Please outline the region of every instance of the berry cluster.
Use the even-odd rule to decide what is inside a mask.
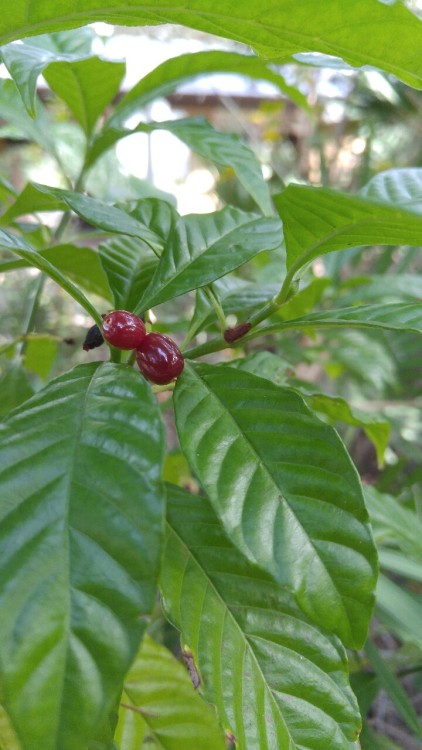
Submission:
[[[144,322],[137,316],[130,312],[117,310],[109,313],[103,318],[102,333],[104,339],[114,346],[123,349],[135,349],[137,364],[141,372],[147,379],[156,384],[163,385],[168,384],[182,372],[184,365],[184,359],[176,344],[171,338],[159,333],[146,333]]]

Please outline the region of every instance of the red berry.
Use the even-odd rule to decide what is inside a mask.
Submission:
[[[109,313],[104,317],[102,327],[102,332],[105,339],[111,344],[121,349],[135,349],[141,344],[146,334],[145,326],[142,320],[137,316],[130,312],[118,310]]]
[[[156,384],[163,385],[167,384],[182,372],[184,365],[184,359],[178,347],[172,339],[160,333],[151,333],[146,335],[141,344],[137,349],[136,356],[136,360],[139,368],[143,375],[152,382]]]

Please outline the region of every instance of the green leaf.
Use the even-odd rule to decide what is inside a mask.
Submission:
[[[404,506],[391,495],[380,492],[370,485],[365,485],[364,490],[366,503],[375,535],[378,544],[384,543],[397,545],[405,554],[413,556],[422,561],[422,520],[418,518],[417,514]]]
[[[30,265],[36,267],[47,275],[59,285],[83,307],[93,318],[99,324],[101,324],[101,317],[82,292],[67,278],[45,257],[40,253],[36,251],[27,243],[23,240],[14,236],[5,230],[0,229],[0,246],[12,251]]]
[[[375,614],[378,619],[387,626],[389,630],[401,640],[414,642],[422,649],[422,637],[420,624],[422,620],[422,598],[405,588],[402,584],[398,585],[382,574],[379,577],[377,586]]]
[[[112,300],[109,284],[101,263],[99,253],[90,247],[67,244],[49,247],[37,252],[60,272],[87,291],[95,294],[108,301]],[[33,264],[25,260],[1,261],[0,266],[2,272],[33,265]]]
[[[2,706],[0,704],[0,750],[21,750],[21,746],[18,740],[8,717]]]
[[[379,416],[370,412],[366,412],[351,405],[341,398],[330,396],[326,394],[317,392],[304,392],[299,388],[300,393],[304,397],[310,408],[328,417],[334,421],[338,420],[351,425],[362,427],[369,440],[373,443],[376,450],[378,465],[382,467],[384,460],[384,454],[388,444],[391,430],[389,422]]]
[[[176,136],[197,154],[223,167],[230,167],[247,192],[252,196],[264,215],[269,216],[274,214],[269,188],[263,177],[261,165],[251,149],[235,135],[215,130],[205,118],[199,118],[182,119],[159,123],[155,124],[155,129],[164,129]]]
[[[356,426],[362,427],[369,440],[373,441],[376,451],[379,465],[383,464],[385,450],[388,444],[390,433],[390,426],[389,422],[373,413],[365,412],[352,406],[341,398],[314,391],[310,385],[299,382],[292,378],[288,378],[287,371],[292,368],[289,363],[269,351],[259,351],[233,364],[241,369],[263,377],[274,383],[286,385],[295,389],[298,394],[303,398],[311,409],[328,417],[333,421],[339,421]]]
[[[339,635],[346,645],[362,644],[365,638],[373,601],[373,589],[376,577],[376,554],[370,531],[358,476],[336,432],[312,414],[298,395],[290,389],[274,385],[268,381],[230,367],[205,365],[194,367],[187,365],[177,382],[175,393],[176,423],[182,448],[193,470],[197,474],[228,534],[236,545],[249,559],[268,571],[282,584],[292,587],[303,611],[317,623]]]
[[[158,262],[156,258],[152,258],[144,251],[149,249],[142,241],[136,238],[123,237],[110,240],[99,246],[99,252],[101,263],[113,294],[114,309],[132,310],[136,307],[152,278],[156,270]]]
[[[13,204],[0,218],[0,224],[5,226],[11,223],[14,219],[23,215],[36,212],[51,211],[64,211],[68,210],[67,204],[60,198],[48,193],[40,192],[36,184],[28,183],[18,196]]]
[[[56,150],[52,135],[52,126],[45,109],[38,100],[36,106],[35,119],[32,119],[26,110],[14,83],[10,80],[0,79],[0,116],[7,124],[7,128],[12,127],[13,134],[15,138],[28,138],[34,141],[57,160],[58,159]],[[2,128],[3,138],[5,134],[5,127],[3,124]]]
[[[360,721],[357,704],[348,684],[347,664],[344,651],[338,639],[318,629],[307,620],[287,590],[275,584],[269,575],[249,563],[230,542],[205,498],[195,496],[168,484],[167,538],[161,583],[164,604],[169,617],[181,631],[183,646],[191,652],[201,679],[201,689],[209,702],[216,706],[223,726],[234,734],[239,750],[253,748],[272,750],[309,748],[323,750],[330,746],[340,750],[350,750],[358,734]]]
[[[35,373],[43,380],[47,380],[57,354],[57,342],[47,338],[31,338],[27,343],[25,354],[25,367],[31,372]]]
[[[154,605],[161,552],[164,505],[164,493],[160,478],[165,436],[157,404],[147,383],[132,370],[120,365],[94,363],[78,367],[55,380],[16,411],[2,429],[1,458],[1,565],[5,582],[1,589],[0,666],[6,709],[24,750],[72,750],[85,746],[102,724],[120,692],[124,677],[135,655],[148,618]]]
[[[137,309],[141,311],[209,283],[240,266],[263,250],[273,250],[280,245],[282,238],[282,229],[278,218],[264,218],[229,207],[210,214],[181,216],[168,238],[158,268]]]
[[[340,298],[342,303],[348,305],[355,305],[359,303],[371,301],[396,302],[422,299],[422,276],[401,273],[395,276],[385,275],[360,277],[344,281],[340,286]]]
[[[171,5],[163,0],[147,5],[141,0],[135,0],[129,7],[126,3],[116,4],[116,0],[92,0],[76,10],[71,6],[66,10],[51,0],[28,7],[26,0],[15,0],[12,14],[3,14],[0,20],[0,44],[31,34],[38,34],[57,29],[71,28],[101,20],[120,25],[151,25],[167,23],[181,24],[206,32],[237,40],[253,48],[266,58],[281,59],[298,52],[315,51],[340,57],[353,66],[372,65],[393,74],[411,86],[422,89],[422,66],[419,53],[422,46],[422,30],[419,19],[399,2],[392,5],[364,0],[356,0],[347,8],[342,0],[326,0],[316,14],[314,0],[304,0],[298,5],[292,6],[291,0],[280,0],[275,7],[273,0],[263,0],[258,7],[247,0],[238,0],[235,6],[228,8],[225,0],[215,0],[211,11],[206,0],[192,0],[188,6]]]
[[[48,35],[33,37],[30,42],[24,40],[18,44],[12,43],[0,48],[0,55],[21,96],[23,103],[31,117],[36,117],[36,89],[39,76],[51,61],[79,59],[90,55],[92,43],[93,34],[91,29],[85,29],[74,32],[64,32]]]
[[[422,731],[418,716],[413,706],[402,687],[399,681],[372,641],[369,639],[365,645],[365,651],[368,658],[380,680],[381,685],[395,706],[399,714],[409,729],[413,732],[420,738],[422,738]]]
[[[141,750],[147,727],[140,713],[133,711],[132,709],[126,708],[121,704],[119,710],[119,719],[114,738],[119,750]],[[125,705],[128,701],[126,694],[123,691],[122,697],[122,701]]]
[[[19,362],[9,362],[0,375],[0,420],[11,411],[32,396],[34,391],[27,372]]]
[[[198,52],[193,52],[175,57],[165,61],[141,79],[123,98],[116,106],[106,126],[116,127],[131,115],[156,98],[166,96],[179,86],[193,80],[215,73],[232,73],[256,79],[269,81],[304,109],[309,110],[309,106],[304,96],[295,88],[287,84],[283,76],[270,68],[268,63],[250,55],[246,55],[220,50],[209,50]]]
[[[253,353],[245,357],[230,362],[230,367],[235,367],[243,371],[251,373],[267,379],[277,385],[288,385],[287,381],[288,371],[292,372],[292,368],[291,364],[279,356],[270,351],[264,350]]]
[[[422,333],[422,308],[420,303],[410,303],[406,302],[368,305],[313,313],[291,320],[269,325],[261,329],[260,336],[265,329],[265,333],[273,333],[292,328],[361,328],[395,330]]]
[[[337,192],[329,189],[295,185],[289,185],[285,191],[273,199],[283,221],[287,258],[287,268],[293,272],[317,257],[330,252],[360,245],[383,244],[399,244],[420,245],[422,226],[422,216],[393,204],[383,204],[360,197]]]
[[[360,192],[361,195],[371,200],[400,206],[414,213],[421,214],[422,212],[421,200],[422,196],[422,168],[404,168],[402,169],[393,169],[382,172],[371,179]]]
[[[125,679],[124,690],[131,706],[138,710],[150,733],[157,741],[160,748],[164,750],[193,750],[224,750],[226,746],[223,733],[218,725],[215,713],[196,693],[186,669],[167,648],[154,642],[150,637],[145,636],[139,654]]]
[[[274,215],[269,188],[263,177],[261,165],[251,149],[236,135],[215,130],[205,118],[201,117],[191,118],[152,123],[141,123],[135,128],[131,130],[124,128],[106,128],[93,143],[87,158],[87,164],[90,168],[103,152],[112,146],[117,140],[138,132],[150,133],[156,130],[165,130],[176,136],[195,152],[208,160],[225,167],[230,167],[246,190],[253,198],[263,213],[268,216]]]
[[[380,565],[382,569],[413,580],[422,583],[422,562],[418,562],[413,559],[398,552],[380,547],[378,551]]]
[[[117,93],[125,73],[126,67],[124,62],[115,62],[104,60],[98,57],[92,57],[81,60],[51,62],[44,71],[44,76],[50,86],[61,99],[63,99],[88,137],[91,134],[99,117]]]
[[[168,236],[179,218],[179,215],[174,206],[165,200],[154,198],[143,198],[129,211],[130,215],[150,228],[162,240],[164,245]]]
[[[33,183],[34,187],[41,192],[49,194],[63,201],[66,205],[87,222],[106,231],[124,234],[142,239],[152,248],[159,251],[162,249],[162,240],[144,224],[131,216],[121,209],[77,192],[70,191],[39,184]]]

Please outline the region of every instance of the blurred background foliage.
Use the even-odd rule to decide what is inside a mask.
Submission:
[[[380,555],[381,574],[374,621],[366,650],[351,655],[352,681],[364,715],[363,749],[421,748],[422,678],[422,344],[418,334],[339,329],[319,333],[290,331],[243,345],[257,373],[263,368],[276,381],[300,387],[322,418],[332,421],[328,397],[345,400],[344,421],[334,420],[365,484],[368,506]],[[292,181],[356,192],[380,171],[396,167],[422,167],[422,94],[396,81],[393,77],[374,70],[355,71],[330,58],[298,55],[297,64],[281,68],[288,84],[303,95],[307,108],[280,94],[274,87],[234,76],[206,76],[148,105],[142,113],[144,121],[203,115],[219,130],[239,134],[255,152],[274,195]],[[53,377],[80,362],[107,356],[103,348],[84,353],[81,342],[92,322],[83,310],[59,288],[33,268],[10,268],[10,255],[4,254],[0,263],[0,356],[0,417]],[[112,203],[158,196],[176,205],[181,214],[209,212],[227,204],[254,211],[257,206],[229,168],[219,168],[194,154],[172,135],[161,131],[129,136],[101,157],[89,173],[84,187],[89,194]],[[29,180],[67,188],[75,182],[83,160],[84,142],[82,128],[42,78],[38,81],[37,120],[30,119],[4,69],[0,84],[0,207],[5,214]],[[301,279],[301,291],[292,302],[298,315],[314,310],[381,302],[420,301],[422,297],[422,259],[419,247],[357,247],[314,261]],[[108,57],[127,57],[126,88],[166,57],[211,48],[243,51],[241,46],[174,26],[130,31],[98,24],[82,31],[50,35],[57,48],[100,52]],[[257,305],[277,291],[283,275],[283,250],[261,254],[216,285],[232,325],[243,319],[242,292],[253,282],[259,286]],[[180,343],[187,335],[198,345],[220,328],[201,296],[193,293],[156,307],[157,330],[170,331]],[[59,211],[20,218],[16,224],[39,249],[48,243],[60,220]],[[169,456],[166,467],[166,479],[195,487],[169,422]],[[94,249],[106,237],[74,217],[63,239]],[[158,613],[153,628],[154,636],[174,645],[174,634]],[[110,308],[110,302],[95,292],[95,283],[90,298],[101,313]],[[240,358],[241,349],[224,351],[210,360]],[[206,319],[205,330],[195,331],[195,322]],[[271,320],[287,315],[284,307]]]

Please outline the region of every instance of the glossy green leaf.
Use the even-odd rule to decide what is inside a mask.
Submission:
[[[273,199],[283,221],[287,258],[287,268],[296,271],[310,261],[323,254],[360,245],[383,244],[397,244],[420,245],[422,226],[422,216],[412,211],[388,203],[384,204],[358,196],[354,196],[323,188],[294,185],[289,185],[285,191]]]
[[[239,750],[254,748],[261,750],[325,750],[330,746],[339,750],[351,750],[358,735],[360,720],[357,704],[348,684],[347,664],[344,651],[338,639],[319,630],[307,620],[286,588],[279,587],[267,574],[248,562],[232,544],[205,498],[191,495],[177,487],[168,485],[167,537],[161,585],[164,604],[170,618],[181,631],[183,647],[191,652],[201,679],[200,689],[208,701],[216,706],[223,726],[235,736]]]
[[[34,389],[31,383],[27,372],[19,362],[10,362],[4,368],[0,375],[0,420],[16,407],[33,395]]]
[[[44,256],[36,251],[27,243],[22,239],[16,237],[5,230],[0,229],[0,246],[12,251],[30,265],[36,267],[47,275],[75,299],[93,318],[97,323],[101,323],[101,318],[99,314],[81,291],[57,268]]]
[[[179,214],[174,206],[166,200],[158,199],[154,197],[147,197],[139,200],[135,206],[129,211],[130,215],[150,228],[162,240],[164,245],[168,236],[179,218]]]
[[[91,57],[87,59],[71,61],[58,61],[50,63],[44,71],[44,76],[50,86],[61,99],[63,99],[88,137],[91,134],[99,117],[117,93],[125,73],[126,67],[124,62],[114,62],[95,57]]]
[[[218,724],[215,713],[201,698],[196,692],[185,666],[181,664],[167,648],[154,642],[150,637],[145,636],[139,654],[125,678],[124,689],[130,705],[139,710],[142,719],[148,728],[149,733],[163,750],[225,750],[224,734]]]
[[[280,357],[268,351],[260,351],[240,360],[235,365],[244,370],[268,379],[273,383],[286,385],[295,389],[306,402],[312,410],[327,417],[334,422],[338,420],[351,425],[362,427],[369,440],[373,442],[376,451],[379,465],[383,464],[385,450],[388,444],[390,433],[390,424],[385,419],[370,412],[365,412],[351,405],[344,399],[317,392],[309,385],[288,377],[289,367],[291,372],[291,365]]]
[[[264,218],[229,207],[210,214],[184,216],[179,219],[169,236],[163,251],[158,268],[137,309],[141,311],[196,288],[207,284],[237,268],[263,250],[272,250],[280,245],[282,238],[281,224],[277,218]]]
[[[63,201],[72,210],[88,223],[106,231],[124,234],[142,239],[151,247],[159,251],[162,247],[162,242],[158,236],[145,225],[131,216],[121,209],[80,193],[61,189],[39,184],[32,183],[40,192],[49,194]]]
[[[166,130],[180,139],[195,152],[207,159],[219,165],[231,168],[245,189],[253,198],[264,214],[268,216],[274,214],[268,185],[263,177],[261,165],[251,149],[237,136],[232,134],[218,131],[203,117],[197,117],[152,123],[141,123],[132,130],[125,128],[106,128],[92,144],[87,159],[87,164],[90,168],[100,155],[120,139],[137,132],[151,133],[156,130]]]
[[[266,334],[293,328],[360,328],[394,330],[422,333],[422,306],[418,303],[403,302],[399,303],[378,304],[352,307],[312,313],[302,317],[270,325],[265,327]]]
[[[371,200],[400,206],[415,213],[422,214],[422,208],[421,202],[422,196],[422,168],[404,168],[402,169],[393,169],[382,172],[371,179],[360,192],[361,195]]]
[[[232,73],[256,79],[269,81],[301,107],[309,109],[306,99],[297,89],[287,84],[283,76],[271,69],[267,63],[253,56],[220,50],[207,50],[199,52],[193,52],[166,60],[145,76],[130,90],[116,106],[112,115],[108,121],[107,126],[115,127],[122,124],[124,120],[156,98],[166,96],[179,86],[200,77],[201,78],[213,73]]]
[[[134,658],[149,615],[154,605],[161,552],[164,505],[164,494],[160,476],[164,445],[164,433],[158,407],[147,383],[132,370],[120,365],[94,363],[83,365],[58,378],[13,413],[1,430],[1,564],[4,584],[1,588],[0,666],[5,706],[24,750],[73,750],[84,747],[102,724],[120,692],[125,674]]]
[[[158,261],[151,254],[150,248],[138,238],[121,237],[110,240],[99,246],[99,251],[101,263],[113,293],[115,308],[132,310],[136,307],[149,284],[156,270]],[[141,222],[157,235],[162,241],[164,245],[171,230],[178,218],[177,212],[171,205],[164,201],[155,199],[143,199],[130,212],[130,216]]]
[[[188,6],[170,5],[167,0],[158,0],[152,8],[141,0],[134,0],[129,7],[126,3],[116,4],[115,0],[91,0],[79,8],[57,6],[56,0],[46,0],[40,5],[37,1],[29,5],[27,0],[16,0],[12,13],[4,13],[0,20],[0,44],[31,34],[38,34],[57,29],[72,28],[99,20],[121,25],[150,25],[168,23],[181,24],[207,32],[234,39],[252,47],[266,58],[279,59],[298,52],[315,51],[340,57],[353,66],[371,65],[391,73],[416,88],[422,87],[422,65],[419,52],[422,46],[422,29],[419,20],[399,2],[392,5],[364,0],[354,0],[353,4],[345,6],[343,0],[326,0],[316,14],[314,0],[303,0],[300,5],[292,5],[290,0],[279,0],[276,7],[271,0],[263,0],[258,7],[247,0],[240,0],[229,9],[225,0],[215,0],[211,11],[208,3],[203,0],[192,0]]]
[[[82,288],[101,297],[106,300],[111,301],[112,297],[107,277],[103,269],[98,252],[88,246],[79,246],[68,243],[63,245],[56,245],[37,252],[59,271]],[[22,260],[8,260],[0,263],[0,268],[2,272],[33,265],[30,261]]]
[[[152,278],[157,267],[158,262],[155,257],[151,257],[149,248],[138,238],[122,237],[110,240],[99,246],[99,252],[101,263],[113,294],[114,309],[132,310],[136,307]]]
[[[282,584],[292,587],[303,611],[317,623],[338,634],[346,645],[362,644],[365,638],[373,601],[373,589],[376,577],[376,555],[357,473],[335,430],[317,418],[293,390],[272,384],[266,380],[230,367],[205,365],[194,367],[187,365],[177,382],[175,393],[176,423],[182,448],[193,470],[197,474],[230,538],[249,559],[268,571]]]

